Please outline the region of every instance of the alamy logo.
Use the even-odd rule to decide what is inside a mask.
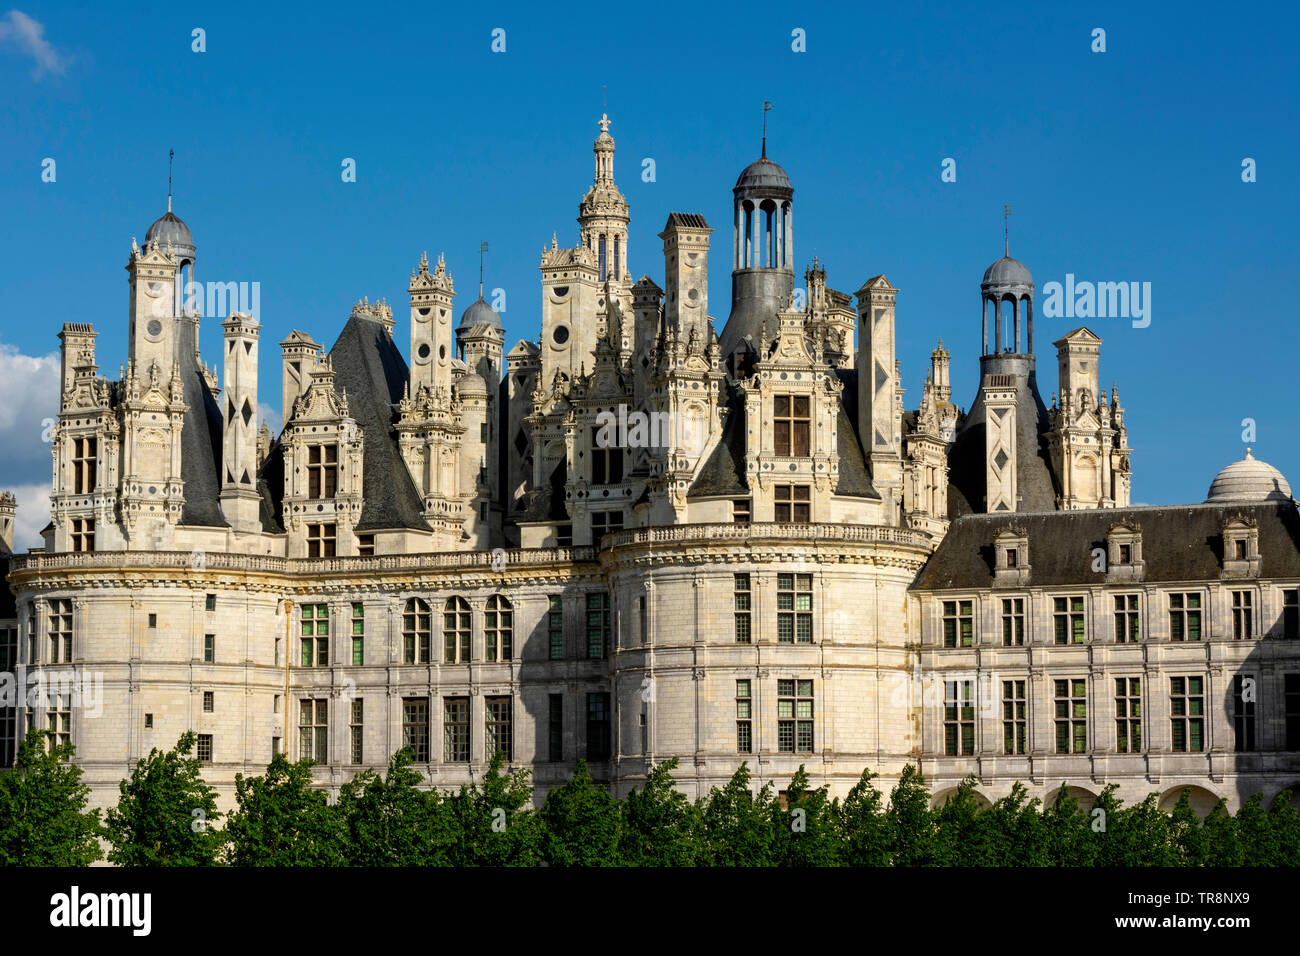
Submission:
[[[183,290],[184,309],[186,313],[221,317],[238,311],[260,321],[260,282],[213,282],[200,283],[191,281],[185,284]],[[157,318],[169,317],[174,305],[166,297],[160,297],[152,302],[152,315]]]
[[[93,927],[130,927],[136,937],[148,936],[151,931],[151,893],[81,893],[78,886],[73,885],[69,893],[56,893],[51,898],[50,926],[62,928]]]
[[[1068,273],[1064,284],[1055,281],[1047,282],[1042,289],[1045,299],[1043,311],[1046,318],[1130,318],[1134,328],[1146,328],[1151,322],[1151,282],[1107,282],[1075,281],[1074,274]]]

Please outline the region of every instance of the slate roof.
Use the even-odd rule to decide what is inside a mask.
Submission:
[[[990,588],[993,582],[994,536],[1002,529],[1014,526],[1024,528],[1028,538],[1029,587],[1104,583],[1106,574],[1093,570],[1093,548],[1106,547],[1107,531],[1112,522],[1135,522],[1140,528],[1145,583],[1220,580],[1222,551],[1222,521],[1240,513],[1257,520],[1263,576],[1270,578],[1300,578],[1300,516],[1293,501],[1256,503],[1203,504],[989,515],[968,515],[953,521],[944,539],[919,574],[912,588],[919,590]]]
[[[1019,513],[1055,511],[1059,490],[1056,477],[1051,467],[1048,447],[1045,436],[1050,427],[1050,421],[1037,386],[1036,375],[1032,370],[1026,379],[1020,379],[1017,395],[1017,451],[1016,478]],[[949,452],[949,481],[948,510],[950,518],[984,511],[986,491],[985,448],[985,408],[981,389],[961,425]]]
[[[209,388],[196,359],[196,322],[183,317],[178,321],[175,351],[182,375],[185,402],[187,406],[181,437],[181,476],[184,483],[184,502],[180,524],[188,526],[229,527],[220,507],[222,440],[222,419],[220,409]]]
[[[402,399],[409,374],[407,365],[391,336],[380,322],[359,316],[351,316],[329,354],[335,374],[335,388],[341,394],[346,391],[351,414],[363,431],[364,470],[363,475],[364,495],[362,513],[356,531],[402,528],[430,530],[423,516],[422,499],[401,456],[395,426],[395,405]]]
[[[747,496],[749,492],[745,475],[744,456],[745,416],[739,390],[726,384],[727,414],[724,424],[722,436],[697,476],[688,493],[688,497]]]
[[[865,456],[858,438],[857,426],[858,408],[857,395],[858,377],[856,369],[837,369],[836,373],[844,387],[840,397],[841,403],[837,420],[837,451],[839,459],[839,477],[835,491],[835,495],[880,499],[881,495],[874,487],[868,469]]]

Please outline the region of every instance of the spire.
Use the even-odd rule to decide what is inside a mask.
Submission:
[[[168,194],[167,209],[168,213],[172,213],[172,171],[174,156],[174,149],[169,149],[169,166],[168,189]]]
[[[484,256],[488,249],[488,242],[482,241],[480,247],[480,272],[479,295],[479,299],[483,300],[483,291],[484,283],[483,279],[484,269]]]
[[[1011,206],[1008,204],[1004,204],[1004,257],[1009,258],[1009,227],[1008,220],[1011,213]]]
[[[763,114],[762,119],[762,145],[761,158],[766,158],[766,113],[770,110],[774,108],[771,102],[764,100],[762,110]]]

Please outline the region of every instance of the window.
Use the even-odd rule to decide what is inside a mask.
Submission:
[[[490,760],[497,751],[501,752],[507,762],[512,761],[512,700],[509,696],[485,697],[485,716],[486,720],[485,735],[485,756]]]
[[[1300,638],[1300,589],[1284,589],[1282,593],[1283,613],[1283,637],[1287,639],[1295,639]]]
[[[1127,565],[1132,563],[1132,544],[1121,544],[1119,547],[1119,563]]]
[[[150,613],[147,617],[147,626],[151,629],[157,629],[158,617],[156,613]]]
[[[775,485],[774,490],[775,507],[774,512],[774,520],[779,523],[809,523],[811,519],[810,514],[810,487],[805,485]]]
[[[969,600],[963,601],[943,601],[943,626],[945,647],[970,647],[973,643],[973,602]]]
[[[1003,713],[1004,753],[1010,755],[1022,755],[1026,753],[1027,716],[1026,681],[1022,680],[1003,681]]]
[[[363,764],[363,700],[357,699],[350,702],[349,725],[349,759],[352,764]]]
[[[71,551],[76,552],[89,552],[94,550],[95,521],[91,519],[79,519],[72,519],[71,526]]]
[[[71,693],[56,693],[49,695],[49,704],[47,729],[52,735],[51,744],[55,746],[62,745],[67,745],[71,743],[71,727],[72,697]]]
[[[973,681],[945,681],[944,733],[945,737],[945,753],[950,756],[974,754],[974,722]]]
[[[1140,639],[1139,608],[1139,595],[1114,595],[1115,638],[1117,643],[1137,643]]]
[[[610,626],[610,603],[608,594],[601,592],[587,594],[587,657],[593,659],[604,658],[607,654]]]
[[[471,611],[468,602],[462,598],[454,596],[448,598],[444,606],[443,634],[444,648],[444,663],[468,663],[471,659]]]
[[[0,672],[16,672],[18,661],[18,630],[14,627],[0,628]]]
[[[209,634],[204,635],[203,660],[206,663],[215,663],[215,635]]]
[[[1118,753],[1138,753],[1142,752],[1140,678],[1115,678],[1116,748]]]
[[[1201,595],[1197,593],[1175,593],[1169,595],[1170,636],[1172,641],[1199,641],[1201,637]]]
[[[200,734],[197,738],[196,757],[201,763],[208,764],[212,764],[214,760],[214,750],[213,735],[209,734]]]
[[[1054,610],[1055,644],[1062,645],[1073,643],[1083,643],[1085,639],[1084,598],[1080,596],[1054,598]]]
[[[611,749],[610,698],[609,693],[587,693],[587,760],[592,761],[604,761],[609,759]]]
[[[751,684],[750,680],[736,680],[737,751],[743,754],[752,752],[752,707]]]
[[[1175,752],[1201,752],[1204,748],[1204,690],[1202,677],[1171,677],[1170,681],[1171,687],[1171,749]]]
[[[445,698],[444,705],[443,733],[444,739],[444,762],[468,762],[470,758],[469,727],[469,698]]]
[[[600,282],[605,282],[607,277],[606,237],[603,233],[598,238],[598,255],[599,277]]]
[[[610,532],[622,530],[623,526],[623,515],[622,510],[616,511],[597,511],[591,513],[591,521],[593,545],[599,547],[604,536]]]
[[[12,767],[16,760],[16,751],[18,732],[18,710],[14,707],[0,707],[0,769],[6,769]]]
[[[623,480],[624,449],[618,446],[602,442],[599,436],[602,431],[613,431],[603,427],[592,429],[591,453],[592,457],[592,483],[597,485],[616,484]]]
[[[488,443],[490,439],[490,430],[487,422],[480,423],[480,442],[484,444]]]
[[[643,594],[638,597],[638,613],[640,640],[642,644],[648,643],[649,635],[647,597]]]
[[[737,524],[749,524],[751,520],[751,500],[746,498],[733,500],[732,504],[733,516],[733,522]]]
[[[513,656],[512,636],[513,632],[513,611],[511,603],[505,597],[494,595],[487,600],[484,617],[486,661],[510,661]]]
[[[1235,547],[1235,557],[1239,560],[1247,560],[1247,541],[1244,539],[1238,539],[1234,541]]]
[[[202,699],[202,708],[204,713],[213,713],[215,710],[215,697],[213,691],[204,691]]]
[[[548,756],[550,761],[559,762],[563,760],[563,694],[548,694]]]
[[[811,753],[814,745],[814,709],[812,680],[779,679],[778,684],[778,751],[784,753]]]
[[[96,490],[97,462],[97,439],[93,437],[75,438],[72,443],[73,451],[73,494],[90,494]]]
[[[414,762],[430,762],[429,740],[429,707],[427,698],[403,698],[403,747],[412,749]]]
[[[1025,615],[1023,598],[1002,599],[1002,614],[1003,646],[1023,646],[1025,642]],[[947,629],[945,620],[945,643],[947,639]]]
[[[364,664],[364,637],[365,625],[364,604],[355,601],[352,605],[352,665],[359,666]]]
[[[307,534],[308,558],[332,557],[336,556],[336,525],[332,523],[326,524],[307,524]]]
[[[752,637],[752,625],[751,616],[752,602],[751,581],[749,573],[734,574],[734,600],[735,642],[740,643],[751,643]]]
[[[1055,712],[1056,752],[1062,754],[1087,752],[1087,718],[1086,679],[1073,679],[1055,680]]]
[[[561,660],[564,656],[564,636],[563,603],[561,595],[549,595],[548,600],[547,625],[548,635],[549,659],[554,660]]]
[[[27,663],[34,666],[37,662],[38,643],[37,622],[37,604],[34,600],[28,605],[27,624]]]
[[[1255,678],[1236,675],[1233,679],[1233,721],[1235,750],[1239,752],[1255,751],[1256,745]]]
[[[572,524],[561,524],[556,526],[557,543],[557,547],[566,548],[572,546]]]
[[[311,759],[318,764],[328,764],[328,726],[327,709],[328,701],[323,699],[302,699],[300,703],[300,717],[299,726],[300,736],[299,759]]]
[[[144,716],[145,729],[152,729],[154,725],[153,714],[151,713],[146,713]]]
[[[367,534],[360,534],[356,536],[358,556],[374,556],[375,552],[375,536],[372,532]]]
[[[782,643],[813,643],[812,592],[812,574],[778,574],[777,601],[777,623],[778,641]]]
[[[429,663],[431,650],[431,610],[426,602],[418,598],[411,598],[406,602],[403,621],[404,663]]]
[[[1018,549],[1012,548],[1008,548],[1006,552],[1006,567],[1009,569],[1015,569],[1019,566],[1018,557]]]
[[[1300,750],[1300,674],[1291,673],[1284,676],[1285,750],[1292,751]]]
[[[810,396],[775,395],[773,427],[774,431],[775,455],[785,457],[806,457],[810,455]]]
[[[70,663],[72,659],[73,633],[73,608],[71,599],[53,599],[48,602],[49,611],[48,624],[48,633],[50,653],[49,663]]]
[[[1253,623],[1253,591],[1231,591],[1232,609],[1233,635],[1234,639],[1249,639],[1254,636]]]
[[[216,594],[207,594],[205,598],[205,612],[214,612],[216,609]]]
[[[302,609],[301,666],[307,667],[316,666],[327,666],[329,662],[329,610],[326,604],[306,604]]]
[[[641,711],[638,716],[639,718],[639,725],[641,749],[641,754],[649,754],[648,713],[648,703],[644,701],[641,704]]]
[[[281,753],[281,737],[277,736],[273,736],[271,739],[271,756],[274,757]]]
[[[337,495],[338,447],[334,445],[310,445],[307,450],[308,454],[307,470],[308,474],[308,498],[313,499],[332,499]]]

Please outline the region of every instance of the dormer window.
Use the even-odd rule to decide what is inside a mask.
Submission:
[[[775,446],[775,455],[783,457],[806,457],[810,455],[810,397],[806,395],[775,395],[774,400],[773,430]]]
[[[1001,529],[994,537],[994,587],[1022,586],[1029,583],[1030,570],[1028,537],[1025,529],[1016,525]]]
[[[1222,576],[1227,579],[1254,578],[1260,576],[1262,561],[1259,551],[1258,528],[1256,520],[1251,516],[1239,513],[1224,518],[1222,526],[1223,542],[1223,561]]]
[[[1094,571],[1105,571],[1107,582],[1133,583],[1143,581],[1145,566],[1142,554],[1142,538],[1140,526],[1133,522],[1121,521],[1112,523],[1108,528],[1105,552],[1106,558],[1106,568],[1093,566]]]
[[[337,445],[309,445],[307,470],[308,474],[308,498],[313,499],[333,499],[337,493],[338,449]]]

